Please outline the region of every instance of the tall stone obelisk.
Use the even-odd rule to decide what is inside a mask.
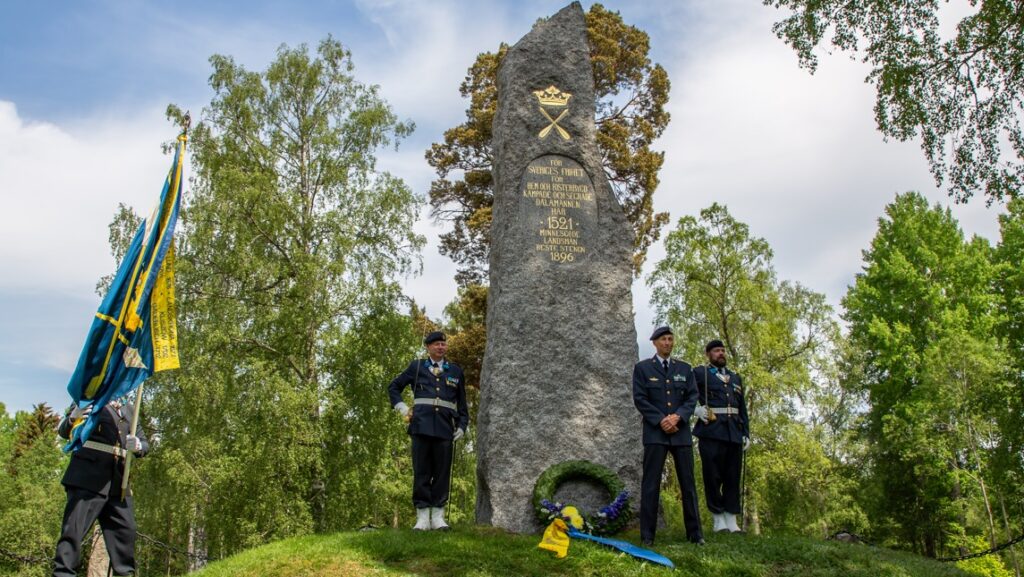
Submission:
[[[640,418],[631,400],[631,373],[638,356],[631,295],[633,232],[606,179],[595,139],[595,96],[584,14],[578,1],[544,21],[507,51],[498,74],[498,106],[493,126],[494,193],[487,334],[479,410],[477,522],[523,533],[539,529],[530,500],[536,480],[546,468],[567,460],[586,459],[614,470],[633,494],[638,496],[642,456]]]

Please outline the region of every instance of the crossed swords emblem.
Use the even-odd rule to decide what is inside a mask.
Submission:
[[[571,138],[569,133],[562,127],[558,123],[565,117],[568,112],[568,102],[572,95],[569,93],[560,91],[556,86],[552,85],[545,89],[532,92],[537,98],[540,104],[539,109],[541,113],[550,123],[543,129],[539,132],[538,137],[542,139],[546,138],[553,129],[565,140],[569,140]],[[554,119],[544,107],[560,108],[564,109]]]

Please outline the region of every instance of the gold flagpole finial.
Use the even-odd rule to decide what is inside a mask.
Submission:
[[[181,123],[182,131],[180,137],[187,140],[188,134],[190,127],[191,123],[191,119],[190,112],[186,110],[186,113],[182,119]]]

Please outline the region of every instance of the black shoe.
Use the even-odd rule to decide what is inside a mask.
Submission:
[[[654,542],[653,538],[642,538],[641,541],[642,545],[646,547],[651,547],[653,546]]]
[[[701,546],[705,546],[706,544],[705,540],[702,538],[697,538],[699,539],[691,540],[691,541],[694,545]]]

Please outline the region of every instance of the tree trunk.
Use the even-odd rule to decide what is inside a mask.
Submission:
[[[744,529],[749,533],[755,535],[761,535],[759,517],[757,507],[755,503],[750,503],[745,505],[746,513],[745,511]]]
[[[967,425],[968,439],[971,452],[977,467],[977,479],[982,493],[987,514],[987,518],[989,527],[990,547],[996,547],[997,541],[994,520],[991,504],[988,494],[983,475],[983,467],[982,462],[978,454],[977,445],[973,428],[969,419]]]
[[[109,565],[109,556],[107,552],[100,527],[96,526],[92,533],[89,560],[87,572],[87,577],[107,577]]]
[[[189,523],[187,550],[190,556],[187,560],[187,564],[189,572],[197,571],[206,565],[205,557],[207,556],[207,551],[205,533],[204,527]]]
[[[999,503],[1000,503],[1007,541],[1013,538],[1004,499],[1003,498],[1002,494],[998,494]],[[1019,562],[1016,553],[1016,544],[1009,547],[1010,556],[1013,563],[1015,573],[1015,577],[1021,577],[1021,571]]]

